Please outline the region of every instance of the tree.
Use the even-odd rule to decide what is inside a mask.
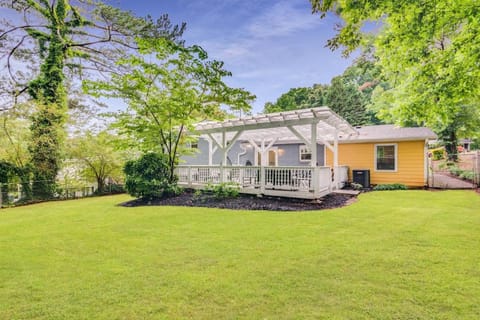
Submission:
[[[121,180],[123,175],[122,172],[123,165],[126,160],[126,155],[116,149],[114,142],[116,137],[106,131],[95,134],[87,131],[83,136],[77,136],[70,139],[67,148],[67,153],[70,159],[78,166],[82,168],[81,173],[83,177],[89,181],[93,181],[97,183],[97,193],[105,193],[106,185],[108,179],[115,181]]]
[[[332,79],[331,84],[327,92],[326,99],[331,109],[340,115],[352,125],[356,126],[365,124],[368,122],[369,118],[365,108],[365,102],[362,96],[362,92],[358,90],[358,86],[353,85],[350,83],[346,82],[344,77],[339,76]]]
[[[332,50],[344,46],[344,54],[348,54],[360,46],[369,43],[373,44],[378,63],[382,70],[382,77],[390,84],[391,88],[378,88],[374,94],[373,105],[381,117],[403,124],[429,125],[439,133],[449,132],[449,138],[446,142],[447,150],[455,151],[457,131],[456,119],[461,112],[474,116],[466,118],[463,127],[475,127],[479,124],[478,111],[480,104],[480,68],[478,64],[480,60],[480,39],[478,35],[480,31],[480,7],[477,0],[456,1],[452,0],[422,1],[407,0],[398,2],[374,0],[361,2],[322,0],[311,0],[313,10],[324,14],[330,10],[334,10],[345,20],[334,39],[329,40],[328,44]],[[380,21],[382,25],[381,30],[375,34],[367,34],[363,28],[367,21]]]
[[[32,118],[31,132],[34,138],[30,147],[35,174],[34,192],[37,197],[50,197],[55,189],[55,179],[60,165],[62,136],[66,119],[67,101],[65,78],[69,73],[84,76],[88,70],[103,71],[112,71],[114,65],[110,61],[118,59],[126,51],[135,49],[134,38],[140,36],[148,38],[160,36],[176,39],[182,34],[185,25],[172,27],[166,15],[155,23],[151,18],[143,19],[137,18],[130,14],[97,1],[67,0],[21,0],[13,1],[1,0],[0,5],[17,11],[24,17],[24,25],[14,25],[4,24],[4,31],[0,33],[0,44],[11,80],[15,83],[13,89],[16,97],[26,93],[37,102],[38,110]],[[18,77],[24,70],[14,71],[15,62],[34,61],[31,56],[39,54],[39,71],[35,75]],[[29,39],[36,43],[37,48],[32,50]],[[82,11],[90,13],[82,15]],[[18,79],[26,79],[23,83]]]
[[[310,93],[312,92],[311,88],[300,87],[302,88],[291,88],[288,92],[283,94],[277,99],[275,103],[266,102],[264,110],[265,113],[270,113],[284,111],[299,109],[310,107],[310,103],[309,98],[313,97]]]
[[[21,183],[24,200],[31,198],[31,191],[30,182],[32,171],[28,149],[28,142],[31,137],[28,129],[29,121],[25,117],[25,109],[29,107],[25,105],[18,105],[16,109],[7,110],[0,113],[0,144],[3,148],[0,148],[0,161],[9,164],[11,170],[9,172],[9,182]]]
[[[250,111],[249,103],[255,97],[243,89],[231,88],[223,82],[223,78],[232,74],[223,68],[223,62],[209,60],[206,52],[198,46],[184,47],[166,39],[140,39],[138,43],[142,56],[133,55],[120,61],[121,66],[131,69],[128,74],[113,76],[111,81],[85,82],[85,88],[88,92],[97,96],[115,97],[122,98],[128,105],[128,109],[116,115],[117,120],[115,127],[120,135],[127,136],[134,146],[139,144],[143,152],[152,151],[167,154],[169,169],[168,181],[175,181],[174,170],[179,155],[184,152],[183,145],[187,138],[186,131],[193,133],[193,123],[204,120],[223,119],[226,114],[222,107],[227,105],[233,110]]]
[[[311,87],[290,89],[287,93],[283,94],[277,99],[275,103],[267,102],[264,108],[265,113],[275,112],[307,108],[311,108],[325,105],[330,107],[334,111],[343,117],[353,125],[362,125],[379,123],[379,121],[372,112],[368,111],[366,107],[370,102],[373,89],[380,83],[378,67],[366,55],[362,55],[360,58],[356,59],[352,65],[346,69],[343,74],[332,79],[330,85],[324,85],[316,84]]]

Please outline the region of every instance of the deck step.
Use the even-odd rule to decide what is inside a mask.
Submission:
[[[350,190],[344,189],[341,189],[333,191],[333,193],[342,194],[354,195],[358,195],[361,191],[357,190]]]

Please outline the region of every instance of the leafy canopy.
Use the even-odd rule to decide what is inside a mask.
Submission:
[[[113,75],[111,81],[85,81],[84,88],[90,93],[98,97],[102,96],[120,98],[128,104],[128,109],[115,115],[116,119],[115,127],[120,135],[128,137],[132,147],[138,147],[145,152],[150,151],[161,152],[167,154],[170,170],[170,180],[174,179],[173,172],[186,138],[186,130],[193,132],[193,123],[204,120],[223,119],[227,114],[224,108],[229,106],[230,110],[247,112],[251,109],[249,103],[254,99],[253,95],[242,89],[230,87],[223,82],[224,78],[232,74],[225,70],[221,61],[209,60],[207,54],[200,46],[184,47],[166,39],[139,39],[138,44],[141,55],[134,55],[118,61],[121,66],[129,69],[129,73]]]

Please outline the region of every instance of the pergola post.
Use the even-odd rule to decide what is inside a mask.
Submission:
[[[319,179],[320,179],[318,170],[317,165],[318,160],[317,159],[317,122],[315,122],[311,124],[310,150],[311,152],[311,162],[310,166],[312,167],[312,181],[314,197],[317,198],[319,194]]]
[[[335,130],[334,135],[333,157],[333,161],[334,179],[333,184],[335,189],[339,188],[338,187],[338,130]]]
[[[227,151],[226,144],[227,146],[226,132],[224,129],[222,132],[222,139],[221,143],[222,143],[221,149],[222,155],[222,159],[220,169],[220,181],[222,184],[225,180],[225,171],[224,167],[226,166],[227,162]]]

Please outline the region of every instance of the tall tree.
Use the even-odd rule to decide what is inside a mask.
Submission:
[[[330,10],[334,10],[343,18],[344,22],[335,37],[327,43],[333,49],[344,47],[344,54],[349,54],[358,47],[367,43],[373,36],[373,44],[383,76],[390,84],[391,88],[378,88],[374,96],[374,106],[382,117],[393,120],[398,123],[406,123],[432,126],[440,135],[449,137],[446,141],[447,149],[454,153],[458,132],[457,119],[460,112],[474,116],[465,119],[464,127],[474,127],[479,125],[478,110],[480,106],[480,67],[478,63],[480,59],[480,36],[480,6],[477,0],[395,1],[372,0],[356,2],[344,0],[311,0],[313,9],[323,15]],[[382,26],[380,31],[374,34],[367,34],[363,31],[366,22],[380,21]]]
[[[266,113],[316,107],[326,105],[343,117],[353,125],[375,124],[380,122],[372,112],[367,110],[366,106],[370,103],[373,89],[381,83],[379,70],[372,59],[363,54],[360,58],[356,59],[352,65],[346,69],[343,74],[332,79],[330,85],[324,85],[316,84],[311,87],[299,88],[294,88],[283,94],[273,103],[269,102],[265,103],[264,112]]]
[[[10,78],[14,83],[15,97],[26,93],[37,102],[37,111],[32,118],[31,128],[33,139],[30,147],[35,173],[34,193],[39,197],[48,197],[53,194],[55,187],[55,180],[60,164],[61,146],[67,107],[67,96],[65,86],[65,78],[69,73],[82,75],[89,70],[101,71],[112,71],[113,62],[126,51],[136,49],[134,39],[139,36],[148,37],[164,36],[175,40],[182,34],[184,27],[172,26],[165,15],[155,23],[151,18],[141,19],[98,1],[88,0],[21,0],[13,1],[1,0],[0,5],[18,12],[23,18],[23,24],[4,24],[0,36],[0,45]],[[17,76],[26,72],[21,69],[15,72],[14,69],[18,62],[26,61],[31,62],[36,60],[31,57],[38,54],[39,71],[29,77]],[[38,48],[32,49],[29,39],[36,44]],[[26,79],[23,83],[18,79]]]
[[[343,77],[339,76],[332,79],[331,84],[327,92],[326,99],[329,105],[334,111],[340,115],[352,125],[356,126],[368,123],[369,117],[365,108],[365,103],[362,97],[362,93],[357,89],[359,87],[347,82]]]
[[[82,168],[81,173],[86,180],[97,183],[97,192],[101,194],[105,192],[107,180],[111,179],[115,181],[121,180],[123,176],[122,172],[123,166],[127,158],[125,153],[117,150],[114,144],[116,137],[105,130],[96,134],[87,131],[84,135],[70,138],[67,149],[68,158],[72,160],[76,165]]]
[[[207,53],[199,46],[184,47],[166,39],[140,39],[139,44],[141,56],[134,55],[118,62],[131,70],[128,74],[113,76],[111,81],[85,82],[85,90],[97,96],[115,97],[122,98],[128,105],[128,110],[117,115],[116,127],[119,134],[128,136],[135,146],[139,144],[143,151],[159,151],[167,155],[170,175],[168,181],[174,181],[174,169],[186,138],[186,131],[193,132],[193,124],[198,121],[220,119],[226,116],[223,106],[228,106],[232,110],[250,111],[250,103],[255,97],[245,90],[226,86],[223,79],[232,74],[223,68],[223,62],[208,60]]]

